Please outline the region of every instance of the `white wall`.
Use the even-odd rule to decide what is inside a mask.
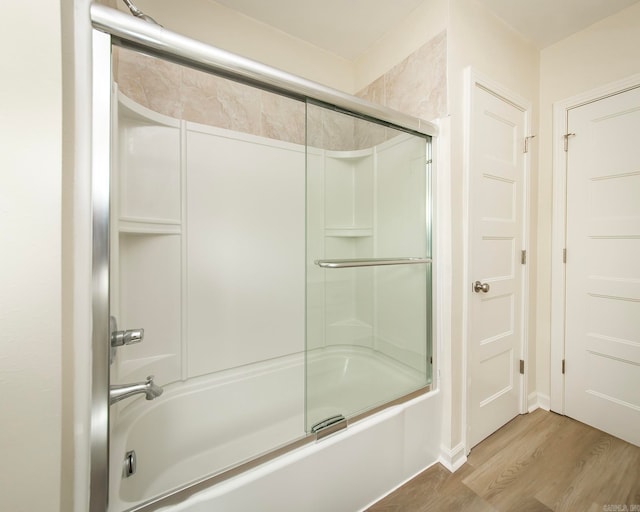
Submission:
[[[359,91],[388,71],[427,42],[447,28],[448,22],[448,0],[430,0],[422,3],[400,23],[394,27],[354,61],[353,65],[355,70],[355,91]]]
[[[462,353],[463,348],[462,327],[466,320],[463,316],[463,294],[467,284],[462,282],[464,266],[463,209],[463,116],[464,69],[469,65],[478,72],[522,97],[531,101],[533,110],[532,133],[537,134],[537,113],[539,53],[536,48],[498,19],[485,8],[474,0],[450,0],[448,42],[448,71],[451,124],[451,177],[452,251],[453,261],[451,361],[451,396],[443,396],[446,417],[446,408],[450,407],[451,429],[450,450],[463,441],[464,420],[462,408],[462,376],[466,370],[463,366]],[[529,393],[535,392],[535,304],[532,300],[529,315],[529,372],[528,379]],[[531,296],[535,296],[535,271],[537,263],[532,259],[529,267],[532,285],[530,290]],[[532,209],[531,218],[535,222],[536,186],[532,183],[531,197]],[[531,162],[532,176],[536,174],[537,160],[534,155]],[[536,238],[532,235],[530,248],[535,254]],[[533,221],[532,234],[536,233]]]
[[[13,2],[4,6],[0,24],[0,59],[4,68],[0,112],[0,259],[0,405],[2,429],[0,448],[3,462],[0,468],[0,509],[14,512],[53,511],[60,508],[61,392],[61,137],[62,112],[60,3],[47,0],[35,0],[28,2]]]
[[[540,60],[540,134],[539,202],[538,221],[538,257],[539,261],[537,319],[537,380],[539,393],[548,395],[550,384],[550,322],[551,292],[550,287],[551,267],[552,201],[552,108],[554,103],[640,72],[640,3],[628,8],[542,50]]]

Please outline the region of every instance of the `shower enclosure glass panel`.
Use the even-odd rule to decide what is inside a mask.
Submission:
[[[142,382],[150,375],[165,392],[151,403],[140,394],[114,404],[110,409],[111,438],[111,511],[124,510],[207,476],[217,474],[304,437],[304,346],[305,248],[304,201],[305,191],[304,103],[123,48],[114,48],[113,155],[111,190],[111,315],[117,319],[119,329],[144,329],[144,340],[115,348],[110,375],[111,386]],[[136,472],[125,478],[121,468],[130,451],[136,451]]]
[[[307,102],[307,225],[306,430],[313,432],[326,420],[342,416],[349,418],[427,386],[431,377],[430,338],[431,334],[431,226],[430,181],[428,157],[430,148],[428,139]]]
[[[164,391],[151,402],[143,391],[110,406],[110,469],[109,512],[132,510],[209,477],[221,478],[313,439],[312,426],[334,415],[354,416],[425,387],[430,383],[431,286],[429,137],[417,135],[224,78],[121,47],[113,47],[112,156],[110,200],[110,313],[119,332],[110,367],[110,385],[142,390],[149,376]]]

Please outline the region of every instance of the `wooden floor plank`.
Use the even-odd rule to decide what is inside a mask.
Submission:
[[[467,462],[473,466],[479,466],[500,451],[516,443],[531,431],[535,431],[540,423],[547,421],[546,411],[538,409],[530,414],[524,415],[519,415],[496,432],[474,447],[472,449]]]
[[[629,484],[626,480],[632,473],[625,473],[625,469],[628,463],[628,458],[633,456],[634,452],[632,445],[608,435],[602,432],[587,457],[576,466],[568,486],[559,495],[554,503],[546,502],[553,510],[570,512],[577,510],[585,510],[596,503],[602,511],[605,504],[625,504],[627,497],[624,488]],[[640,468],[635,468],[636,479],[640,477]]]
[[[462,483],[468,474],[474,470],[472,466],[466,465],[454,473],[450,473],[443,468],[445,472],[449,473],[449,477],[444,479],[438,487],[436,495],[426,502],[420,512],[458,511],[479,512],[498,512],[491,505]]]
[[[484,463],[476,467],[475,471],[462,482],[486,500],[492,503],[504,494],[505,489],[510,486],[516,486],[531,464],[535,464],[542,454],[541,450],[545,443],[549,442],[562,426],[562,418],[556,415],[525,434],[520,440],[497,452]],[[527,442],[522,442],[525,438]]]
[[[610,510],[640,510],[640,447],[634,446],[572,419],[549,412],[538,410],[531,414],[519,416],[473,449],[466,464],[453,475],[440,465],[436,464],[370,508],[370,512],[506,512],[516,510],[520,512],[556,512],[569,511],[602,512],[611,506]]]
[[[499,510],[511,510],[521,512],[550,512],[553,510],[548,507],[530,495],[525,497],[521,497],[516,499],[512,505],[509,505],[510,508],[506,509],[501,507]]]
[[[510,472],[512,477],[509,486],[508,492],[495,492],[490,495],[480,494],[494,506],[500,510],[520,510],[519,500],[526,495],[539,504],[539,508],[549,508],[547,504],[539,500],[536,493],[542,488],[548,486],[554,486],[566,471],[573,467],[575,458],[592,444],[597,438],[597,432],[582,424],[561,416],[554,416],[554,428],[545,436],[539,436],[533,439],[529,437],[524,438],[520,441],[530,445],[529,455],[524,454],[523,459],[512,462],[510,466],[504,466],[501,473]]]

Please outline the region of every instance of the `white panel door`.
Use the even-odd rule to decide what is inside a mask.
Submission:
[[[469,283],[470,289],[468,339],[469,346],[468,385],[468,446],[472,447],[520,413],[521,380],[519,373],[522,346],[523,274],[521,259],[523,240],[524,181],[525,163],[523,149],[526,113],[503,99],[476,85],[473,91],[470,146],[470,201],[469,206],[470,246]]]
[[[569,111],[567,124],[572,135],[569,143],[567,177],[567,227],[565,375],[565,411],[567,415],[640,446],[640,87]]]

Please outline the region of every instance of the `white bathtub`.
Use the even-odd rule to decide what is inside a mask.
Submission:
[[[302,354],[223,372],[210,377],[167,386],[163,395],[152,403],[139,399],[122,409],[111,436],[110,500],[109,512],[128,510],[162,493],[224,470],[268,451],[305,437],[304,420],[304,362]],[[319,441],[314,441],[190,496],[179,504],[160,509],[191,512],[218,511],[355,511],[363,508],[437,460],[440,442],[440,401],[438,392],[432,392],[402,404],[394,406],[349,426],[346,430]],[[399,389],[407,389],[418,374],[395,366],[383,357],[361,349],[330,349],[315,354],[310,365],[310,422],[336,413],[353,414],[364,395],[377,396],[382,392],[392,399]],[[313,395],[319,381],[336,387],[345,382],[359,384],[348,388],[361,391],[340,394],[328,401]],[[138,464],[136,475],[122,479],[122,462],[128,450],[135,450]]]

